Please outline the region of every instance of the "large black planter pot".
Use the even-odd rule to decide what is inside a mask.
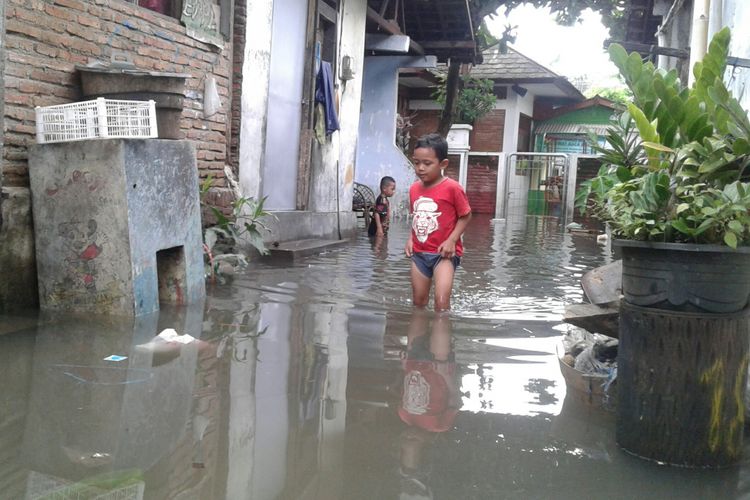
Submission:
[[[621,305],[618,363],[618,391],[616,433],[617,443],[628,452],[641,457],[667,464],[691,467],[721,467],[738,463],[742,453],[744,424],[744,403],[750,339],[750,310],[729,314],[692,313],[634,306],[623,301]]]
[[[750,300],[750,248],[745,247],[735,250],[725,246],[646,242],[626,240],[613,240],[613,246],[621,251],[623,267],[622,278],[622,290],[626,301],[634,305],[664,309],[716,313],[729,313],[739,311],[747,307]]]

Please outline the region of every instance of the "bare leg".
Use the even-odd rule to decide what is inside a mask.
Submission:
[[[450,303],[455,269],[450,259],[441,259],[435,268],[433,277],[435,282],[435,311],[442,311],[450,309]]]
[[[448,312],[436,313],[433,320],[430,341],[430,350],[434,357],[435,361],[448,361],[452,350],[451,320]]]
[[[415,264],[412,261],[411,274],[411,279],[413,295],[413,302],[414,306],[423,307],[427,305],[429,298],[429,294],[431,286],[432,280],[421,273]]]

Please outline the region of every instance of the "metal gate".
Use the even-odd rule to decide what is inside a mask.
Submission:
[[[568,196],[568,182],[567,175],[569,168],[569,158],[567,154],[555,153],[524,153],[510,153],[506,159],[505,178],[505,201],[503,209],[503,218],[529,215],[559,217],[561,221],[565,221],[567,217],[566,203]]]

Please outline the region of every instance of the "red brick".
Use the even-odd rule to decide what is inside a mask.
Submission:
[[[71,22],[75,21],[77,16],[76,13],[72,12],[68,9],[57,7],[48,4],[45,8],[45,12],[50,15],[56,18]]]
[[[101,29],[101,22],[94,17],[90,15],[86,15],[82,14],[77,16],[78,22],[82,25],[87,26],[96,29]]]
[[[6,92],[5,99],[5,105],[13,104],[17,104],[31,107],[34,105],[32,96],[26,94],[22,94]]]
[[[9,34],[18,33],[33,38],[39,38],[41,30],[37,25],[32,25],[26,22],[21,22],[18,20],[10,18],[6,22],[6,33]]]
[[[54,47],[51,47],[47,45],[42,43],[38,43],[35,48],[36,52],[42,55],[52,57],[52,58],[57,57],[60,52],[60,50]]]
[[[55,0],[55,4],[81,11],[86,11],[86,4],[80,1],[76,0]]]
[[[16,106],[6,105],[5,110],[5,116],[14,119],[21,121],[34,121],[35,117],[35,113],[31,108],[27,108]]]

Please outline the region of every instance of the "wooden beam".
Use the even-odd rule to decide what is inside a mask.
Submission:
[[[675,57],[683,59],[689,58],[689,50],[683,49],[678,49],[634,42],[630,42],[610,40],[605,40],[604,44],[604,48],[608,48],[611,44],[616,43],[620,44],[625,50],[664,56]]]
[[[397,24],[384,18],[377,12],[369,6],[367,8],[367,18],[377,24],[380,28],[393,35],[405,35]],[[416,42],[410,38],[410,49],[420,55],[425,55],[424,49]]]
[[[338,12],[333,8],[324,2],[318,2],[318,11],[320,15],[331,23],[335,25],[338,21]]]
[[[460,48],[467,49],[471,49],[475,48],[475,41],[424,41],[420,44],[426,49],[455,49]]]
[[[381,8],[379,14],[380,16],[384,17],[389,4],[390,0],[384,0],[381,6]]]
[[[606,40],[603,45],[606,48],[613,43],[617,43],[623,46],[626,50],[678,58],[683,59],[689,59],[690,49],[677,49],[633,42],[616,41],[612,40]],[[728,65],[737,67],[750,68],[750,59],[728,56],[727,61]],[[429,42],[424,45],[429,48]]]

